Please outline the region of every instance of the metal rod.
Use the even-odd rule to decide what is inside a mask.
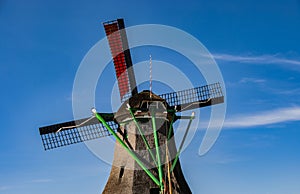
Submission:
[[[135,124],[138,129],[145,144],[149,153],[153,160],[156,166],[157,166],[157,163],[155,158],[153,154],[149,144],[146,138],[145,137],[145,136],[138,123],[135,116],[132,111],[129,104],[127,104],[128,109],[132,117]]]
[[[150,86],[149,85],[150,89],[149,87],[150,93],[150,98],[152,98],[152,57],[150,54],[150,63],[149,61],[150,69],[150,73],[149,84]]]
[[[172,172],[175,167],[177,162],[179,158],[180,153],[183,146],[189,130],[191,125],[192,120],[196,117],[194,117],[194,111],[191,116],[186,130],[184,136],[177,152],[174,160],[170,171]]]
[[[96,112],[96,109],[92,109],[92,111],[96,117],[109,131],[116,139],[125,149],[131,156],[139,165],[147,174],[158,186],[162,187],[162,185],[152,173],[147,169],[143,163],[135,154],[132,150],[128,148],[128,147],[120,138],[115,132],[106,122],[101,115]]]
[[[153,128],[154,138],[155,142],[156,152],[158,167],[159,177],[160,184],[161,188],[160,186],[161,191],[163,191],[162,176],[163,176],[161,165],[160,157],[159,146],[157,134],[156,128],[156,124],[155,115],[154,111],[151,111],[152,126]]]

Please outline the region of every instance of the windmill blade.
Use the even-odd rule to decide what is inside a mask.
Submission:
[[[180,91],[176,92],[169,93],[158,95],[163,98],[164,98],[169,105],[170,106],[177,109],[175,110],[178,111],[183,111],[198,108],[212,105],[222,103],[224,102],[224,98],[220,84],[221,83],[213,83],[215,84],[211,84],[195,88]]]
[[[73,144],[98,138],[109,136],[111,135],[107,129],[100,123],[97,118],[93,117],[89,118],[73,121],[66,122],[64,123],[56,124],[39,128],[40,133],[45,150],[47,150],[55,148]],[[110,126],[110,127],[116,131],[118,130],[119,126],[113,119],[114,118],[113,113],[99,113],[107,122]]]
[[[136,85],[135,75],[133,70],[131,56],[130,51],[128,46],[128,42],[123,19],[119,19],[103,23],[106,34],[109,44],[111,52],[113,59],[115,69],[118,82],[119,89],[121,101],[123,102],[130,97],[138,93]]]

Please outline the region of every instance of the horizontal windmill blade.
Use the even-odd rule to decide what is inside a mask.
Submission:
[[[220,84],[221,83],[213,83],[215,84],[211,84],[195,88],[180,91],[176,92],[169,93],[158,95],[162,98],[164,98],[169,105],[170,106],[174,108],[176,107],[176,112],[183,111],[198,108],[212,105],[222,103],[224,102],[224,98]]]
[[[129,97],[134,95],[138,93],[136,85],[135,75],[133,70],[131,56],[128,44],[128,42],[123,18],[116,20],[103,23],[105,31],[113,58],[114,65],[118,82],[119,89],[121,101],[123,102],[129,98]]]
[[[66,122],[64,123],[56,124],[39,128],[40,133],[45,150],[47,150],[55,148],[73,144],[81,142],[95,139],[103,137],[110,136],[111,135],[107,129],[100,123],[97,118],[93,117],[89,118],[73,121]],[[113,119],[114,117],[113,113],[99,113],[107,122],[110,126],[110,127],[116,131],[118,130],[119,126]]]

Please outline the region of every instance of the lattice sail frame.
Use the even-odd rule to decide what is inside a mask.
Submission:
[[[134,95],[138,93],[137,90],[134,72],[133,70],[131,56],[130,51],[128,48],[128,42],[123,18],[117,20],[111,21],[103,23],[103,24],[108,41],[113,59],[116,74],[118,82],[119,89],[121,101],[123,102],[129,98],[129,97]]]
[[[224,98],[222,90],[220,83],[214,83],[207,85],[203,86],[176,92],[169,93],[158,95],[162,98],[165,99],[169,106],[176,108],[176,111],[181,111],[193,109],[207,106],[215,104],[223,103],[224,102]]]
[[[110,136],[111,135],[107,129],[96,119],[98,118],[93,118],[86,123],[87,119],[82,119],[75,121],[73,121],[42,127],[39,129],[42,140],[43,145],[45,150],[47,150],[55,148],[73,144],[95,139],[103,137]],[[118,131],[119,125],[112,120],[108,119],[107,123],[111,126],[110,127],[116,131]],[[85,122],[83,126],[79,124]]]

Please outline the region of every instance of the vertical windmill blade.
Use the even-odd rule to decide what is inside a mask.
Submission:
[[[132,65],[132,62],[130,52],[128,48],[128,42],[123,18],[116,20],[103,23],[106,34],[109,44],[111,52],[113,59],[115,69],[118,82],[119,89],[121,101],[123,102],[130,97],[138,93],[137,91],[135,77]]]

